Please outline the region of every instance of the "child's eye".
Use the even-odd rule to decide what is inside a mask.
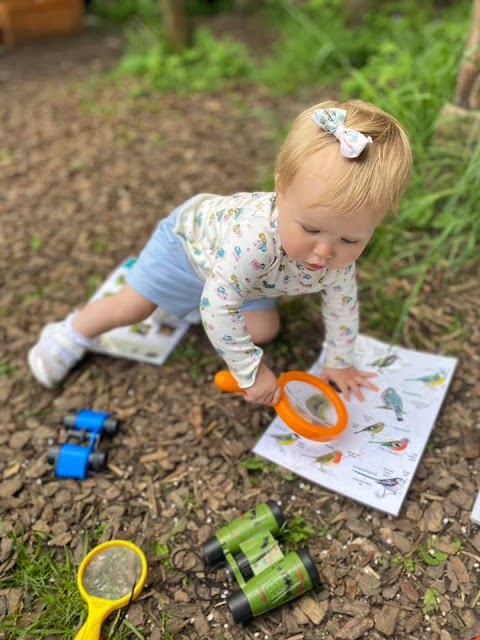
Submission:
[[[320,233],[319,232],[319,230],[302,225],[303,230],[307,233],[312,235]]]
[[[341,241],[346,244],[353,245],[358,243],[359,242],[358,240],[354,240],[345,238],[341,238]]]

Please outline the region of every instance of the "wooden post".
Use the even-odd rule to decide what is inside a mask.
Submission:
[[[369,0],[344,0],[344,9],[346,13],[347,17],[347,23],[349,27],[354,28],[362,24],[363,19],[365,14],[369,8],[370,3]]]
[[[3,2],[0,1],[0,46],[2,45],[10,47],[14,46],[15,40],[13,30],[11,24],[9,12],[7,5]]]
[[[159,0],[160,4],[160,9],[163,20],[165,40],[170,51],[178,53],[191,46],[192,42],[193,32],[191,22],[188,15],[186,0]]]
[[[472,5],[472,15],[470,29],[467,41],[464,50],[463,60],[461,64],[457,78],[455,97],[455,104],[460,107],[467,109],[480,109],[480,88],[478,80],[480,76],[480,0],[473,0]]]
[[[234,6],[236,10],[245,13],[251,12],[254,8],[258,8],[259,3],[258,0],[235,0]]]
[[[472,0],[472,17],[468,37],[464,49],[463,59],[460,65],[457,78],[454,103],[446,103],[440,112],[434,126],[433,146],[442,148],[446,146],[458,149],[462,154],[466,149],[470,151],[477,146],[480,135],[480,0]]]

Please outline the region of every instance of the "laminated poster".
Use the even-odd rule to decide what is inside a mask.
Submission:
[[[471,515],[471,520],[476,523],[480,525],[480,491],[477,495]]]
[[[145,362],[156,365],[162,365],[184,335],[190,326],[200,322],[199,312],[193,312],[181,320],[158,309],[150,317],[140,323],[125,327],[114,329],[100,336],[95,346],[90,350],[103,354]],[[136,257],[129,257],[112,272],[92,297],[91,301],[116,293],[125,282],[126,275],[135,263]]]
[[[364,402],[354,399],[346,403],[349,414],[348,428],[334,441],[323,443],[305,439],[291,431],[279,417],[275,418],[254,447],[254,453],[275,463],[314,483],[386,513],[397,516],[424,450],[453,376],[458,359],[393,346],[361,334],[357,341],[355,363],[358,368],[375,372],[377,376],[373,381],[379,388],[378,392],[366,391]],[[318,376],[322,369],[322,355],[309,371]],[[477,499],[477,518],[480,505]]]

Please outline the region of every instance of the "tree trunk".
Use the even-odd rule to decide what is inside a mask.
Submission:
[[[469,35],[464,49],[463,60],[461,64],[457,78],[455,97],[455,104],[466,109],[476,109],[480,108],[479,92],[480,60],[480,0],[473,0],[472,5],[472,15]]]
[[[192,25],[188,13],[186,0],[159,0],[160,9],[163,20],[164,30],[164,36],[169,50],[173,52],[178,53],[191,46],[192,42],[193,32]]]
[[[369,8],[370,4],[369,0],[344,0],[344,9],[346,13],[347,17],[347,24],[352,28],[361,25],[365,14]]]
[[[259,3],[258,0],[235,0],[234,6],[236,10],[240,11],[245,13],[253,11],[254,8],[258,8]]]

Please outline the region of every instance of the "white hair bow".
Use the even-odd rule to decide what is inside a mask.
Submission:
[[[329,109],[319,109],[314,112],[311,119],[321,128],[335,136],[340,143],[340,151],[343,156],[349,158],[355,158],[359,156],[368,145],[372,143],[372,138],[363,134],[356,130],[344,126],[347,112],[344,109],[333,108]]]

